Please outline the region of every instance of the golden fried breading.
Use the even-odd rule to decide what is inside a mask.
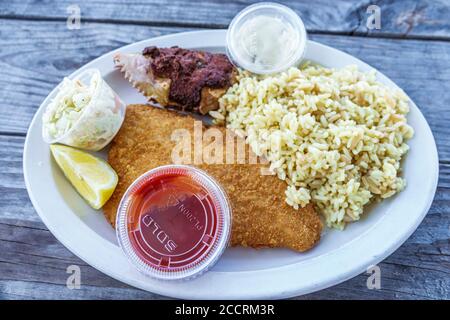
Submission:
[[[285,182],[272,175],[261,175],[261,168],[265,168],[264,164],[250,164],[248,160],[243,164],[205,164],[195,165],[214,177],[223,187],[227,193],[233,209],[233,214],[231,244],[252,247],[285,247],[300,251],[308,250],[318,242],[322,228],[322,224],[312,205],[296,210],[286,204],[284,191],[286,187]],[[175,129],[186,129],[193,135],[195,119],[189,116],[180,115],[172,111],[168,111],[145,105],[131,105],[127,107],[125,122],[113,141],[108,156],[108,160],[119,176],[119,183],[113,195],[104,207],[104,213],[109,222],[114,226],[116,217],[116,211],[122,196],[130,184],[143,173],[155,167],[172,163],[172,152],[178,141],[171,141],[172,134]],[[222,127],[215,127],[224,134],[226,130]],[[203,140],[203,146],[208,144]],[[248,147],[246,159],[248,159]]]

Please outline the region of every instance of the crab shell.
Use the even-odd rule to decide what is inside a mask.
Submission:
[[[157,79],[153,74],[150,67],[150,60],[141,54],[131,54],[117,53],[114,57],[115,66],[122,72],[127,80],[146,97],[151,101],[155,101],[163,106],[167,106],[169,102],[170,79]]]
[[[160,78],[155,76],[150,65],[152,59],[141,54],[133,53],[117,53],[114,57],[115,66],[124,74],[124,77],[150,101],[155,101],[164,107],[175,107],[179,109],[185,109],[181,105],[169,99],[169,95],[171,80],[167,78]],[[204,115],[210,111],[219,109],[219,98],[224,95],[228,88],[212,88],[204,87],[201,92],[201,98],[200,105],[194,111]],[[237,72],[235,69],[232,76],[232,83],[235,82]]]

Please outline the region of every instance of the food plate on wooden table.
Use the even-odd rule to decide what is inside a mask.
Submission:
[[[27,134],[24,150],[23,164],[26,186],[31,200],[37,212],[48,228],[67,248],[86,262],[106,274],[118,280],[141,289],[167,296],[189,299],[266,299],[291,297],[316,291],[335,285],[366,271],[369,266],[377,264],[397,249],[416,229],[428,211],[435,193],[438,177],[438,157],[433,135],[425,119],[415,104],[408,98],[409,111],[406,122],[414,129],[414,136],[408,141],[409,151],[402,160],[402,177],[408,182],[404,190],[380,202],[375,202],[364,208],[364,214],[359,221],[347,224],[344,231],[328,227],[325,221],[320,241],[307,251],[282,248],[253,248],[242,246],[228,247],[214,266],[207,272],[193,279],[166,281],[147,276],[133,266],[121,249],[115,231],[100,210],[95,210],[77,193],[53,159],[48,144],[42,137],[42,120],[45,110],[60,88],[56,87],[49,95],[36,113]],[[114,64],[113,58],[119,53],[123,54],[141,52],[147,47],[169,48],[173,46],[214,53],[226,53],[226,30],[209,30],[168,35],[131,44],[108,53],[87,64],[68,77],[72,80],[90,68],[97,69],[104,80],[120,99],[115,101],[121,109],[123,105],[148,103],[147,99],[131,86]],[[325,67],[338,69],[355,64],[361,72],[369,72],[375,69],[356,58],[336,49],[308,40],[303,58]],[[390,88],[398,88],[394,83],[378,71],[375,79]],[[109,147],[91,153],[107,161]],[[115,148],[125,133],[122,129],[113,141],[111,148]],[[103,142],[107,144],[111,137],[106,137]],[[136,110],[135,115],[146,110]],[[134,120],[126,118],[124,123]]]

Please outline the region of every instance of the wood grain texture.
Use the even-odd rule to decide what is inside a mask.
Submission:
[[[0,109],[2,113],[0,120],[0,299],[164,299],[164,297],[130,287],[99,272],[75,256],[54,238],[35,212],[25,189],[22,170],[22,154],[25,133],[31,119],[41,102],[62,78],[93,59],[111,50],[136,41],[170,33],[202,28],[225,27],[237,11],[255,1],[243,0],[224,1],[215,0],[191,1],[187,0],[111,1],[100,0],[78,1],[81,9],[82,25],[80,30],[66,29],[67,8],[73,1],[10,0],[0,2]],[[425,219],[413,235],[393,254],[380,264],[382,276],[381,290],[370,290],[366,288],[367,274],[362,274],[337,286],[294,299],[450,299],[450,111],[450,91],[445,88],[450,80],[450,0],[423,1],[405,0],[384,0],[290,1],[282,0],[301,13],[312,39],[350,53],[383,72],[407,92],[423,112],[433,131],[438,147],[440,159],[440,177],[438,189],[432,206]],[[367,16],[366,9],[371,3],[381,7],[381,30],[368,31],[366,25]],[[71,290],[66,287],[67,267],[74,264],[80,266],[82,274],[81,290]]]
[[[130,43],[164,34],[189,30],[184,28],[153,27],[96,23],[85,24],[80,30],[68,30],[63,22],[33,21],[24,22],[11,20],[0,20],[1,33],[0,64],[3,75],[0,79],[0,108],[9,111],[0,118],[0,132],[24,134],[35,112],[44,99],[62,78],[93,59],[109,51]],[[439,41],[401,40],[328,35],[311,35],[312,39],[350,53],[378,69],[389,77],[408,93],[425,115],[435,135],[437,142],[441,160],[450,161],[450,136],[448,135],[450,90],[443,90],[443,84],[450,82],[450,42]]]
[[[134,289],[104,275],[76,257],[57,241],[40,220],[28,199],[22,176],[22,153],[24,137],[0,135],[0,210],[0,299],[50,299],[55,298],[72,299],[152,299],[164,297]],[[448,216],[450,211],[450,165],[441,164],[441,176],[437,193],[431,209],[418,229],[397,251],[380,264],[382,279],[381,290],[368,290],[366,284],[368,274],[363,274],[332,288],[297,298],[300,299],[395,299],[450,299],[450,228]],[[80,266],[82,274],[82,285],[80,290],[71,290],[66,287],[67,275],[67,267],[74,264]]]
[[[0,80],[0,109],[9,111],[0,120],[0,132],[25,133],[34,113],[47,95],[63,78],[86,63],[111,50],[129,43],[135,38],[145,39],[173,32],[180,32],[186,30],[179,28],[154,28],[91,23],[87,23],[79,30],[68,30],[64,22],[48,22],[4,20],[0,20],[0,66],[2,73]]]
[[[288,5],[300,14],[309,32],[350,34],[374,36],[431,38],[449,39],[450,34],[450,0],[425,1],[407,0],[338,0],[334,1],[322,0],[317,1],[299,0],[294,1],[280,0],[278,2]],[[0,17],[36,19],[48,18],[60,20],[66,20],[68,16],[67,7],[77,3],[81,10],[82,19],[89,21],[100,21],[149,25],[173,25],[194,27],[225,28],[234,16],[238,12],[248,5],[258,2],[253,0],[233,0],[229,1],[215,0],[203,0],[199,1],[183,0],[163,1],[159,0],[139,1],[131,1],[123,0],[106,2],[102,0],[79,1],[75,3],[71,0],[61,0],[56,3],[33,0],[12,0],[0,2]],[[381,30],[367,30],[367,20],[370,15],[367,11],[368,5],[376,5],[380,7],[381,13]]]

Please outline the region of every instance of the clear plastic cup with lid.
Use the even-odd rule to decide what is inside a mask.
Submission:
[[[218,183],[205,172],[192,166],[180,165],[168,165],[155,168],[142,175],[132,183],[123,196],[118,209],[116,221],[116,233],[120,246],[130,262],[140,271],[148,276],[163,280],[175,280],[188,279],[201,275],[215,264],[228,246],[231,232],[231,208],[226,193]]]
[[[126,105],[102,77],[98,69],[87,69],[71,79],[67,78],[57,86],[58,90],[46,107],[46,110],[43,116],[43,128],[42,132],[44,141],[50,144],[59,143],[86,150],[97,151],[103,148],[112,140],[119,130],[125,117]],[[75,113],[75,109],[66,101],[85,99],[87,102],[82,109],[77,112],[76,116],[76,120],[71,120],[70,115]],[[78,91],[73,91],[73,86],[78,86]],[[56,127],[60,128],[55,135],[54,128]],[[72,122],[70,126],[66,125],[70,122]]]
[[[302,59],[306,50],[307,38],[306,30],[302,21],[295,11],[283,5],[269,2],[262,2],[247,7],[237,14],[231,22],[227,31],[227,54],[230,60],[238,67],[257,74],[271,74],[283,71],[299,63]]]

